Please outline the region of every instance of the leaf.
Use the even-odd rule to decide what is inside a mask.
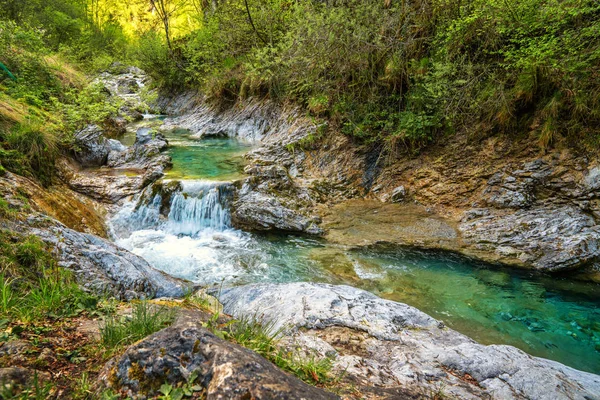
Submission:
[[[170,384],[166,383],[165,383],[161,385],[160,390],[159,388],[160,393],[164,394],[165,396],[170,394],[173,389],[173,388]]]

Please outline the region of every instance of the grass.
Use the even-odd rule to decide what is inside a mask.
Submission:
[[[231,323],[228,330],[225,335],[227,339],[231,340],[242,346],[254,351],[272,362],[278,367],[293,374],[304,381],[311,384],[325,384],[332,380],[331,375],[332,361],[328,358],[317,359],[313,357],[309,358],[298,355],[293,352],[282,349],[278,344],[278,338],[281,332],[275,329],[273,323],[263,323],[251,318],[242,318]]]
[[[0,230],[0,317],[16,323],[26,325],[39,320],[77,315],[83,312],[90,312],[96,309],[98,304],[98,298],[85,292],[78,287],[71,272],[58,267],[49,247],[44,244],[40,239],[34,236],[24,236]]]
[[[172,323],[174,319],[174,315],[173,311],[166,307],[158,307],[150,305],[146,300],[134,305],[131,317],[111,318],[107,319],[101,329],[101,340],[103,345],[108,348],[115,348],[132,343],[162,329]]]

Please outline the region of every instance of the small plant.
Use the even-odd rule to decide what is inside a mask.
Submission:
[[[242,346],[254,351],[272,362],[280,368],[292,373],[301,379],[309,383],[322,383],[326,382],[330,379],[329,375],[332,367],[332,361],[328,358],[319,359],[302,357],[290,351],[286,351],[279,348],[277,338],[282,331],[276,330],[273,323],[263,323],[251,318],[243,318],[232,323],[226,333],[227,338],[234,341]]]
[[[329,97],[324,94],[319,94],[309,98],[307,106],[309,111],[313,114],[317,116],[321,116],[326,114],[329,110]]]
[[[90,379],[88,372],[83,372],[80,378],[75,381],[75,384],[73,396],[74,399],[87,399],[91,397],[92,393],[92,387],[93,383]]]
[[[0,316],[6,316],[10,314],[18,303],[12,288],[13,280],[7,277],[2,273],[0,276]]]
[[[174,313],[169,309],[165,307],[151,307],[148,302],[142,301],[134,306],[131,316],[119,319],[113,318],[108,318],[101,330],[101,337],[103,345],[109,348],[113,348],[132,343],[145,337],[169,325],[174,319]]]
[[[158,400],[180,400],[185,397],[192,397],[196,393],[200,392],[204,389],[199,385],[193,383],[197,378],[197,373],[193,372],[187,382],[182,385],[174,387],[174,386],[168,383],[165,383],[160,387],[159,392],[162,394],[158,396]]]
[[[202,293],[196,293],[191,290],[187,292],[183,298],[183,306],[185,307],[202,309],[203,310],[211,310],[211,302],[209,296]]]

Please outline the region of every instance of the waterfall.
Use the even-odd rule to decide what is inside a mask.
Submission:
[[[123,238],[131,235],[134,231],[147,230],[160,230],[174,235],[197,236],[204,231],[225,231],[231,227],[229,206],[233,195],[233,186],[228,182],[196,181],[183,181],[170,186],[168,182],[160,182],[142,192],[138,198],[127,205],[112,218],[110,222],[114,236]]]
[[[198,234],[201,230],[208,229],[222,231],[230,227],[230,217],[228,205],[229,196],[231,191],[230,185],[217,185],[203,184],[197,193],[191,195],[186,192],[181,192],[174,195],[171,200],[166,229],[171,233],[193,236]]]

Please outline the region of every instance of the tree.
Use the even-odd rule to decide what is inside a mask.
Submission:
[[[156,12],[164,28],[167,45],[170,53],[172,51],[171,36],[171,19],[175,16],[177,12],[186,6],[189,0],[150,0],[152,7],[152,11]]]

